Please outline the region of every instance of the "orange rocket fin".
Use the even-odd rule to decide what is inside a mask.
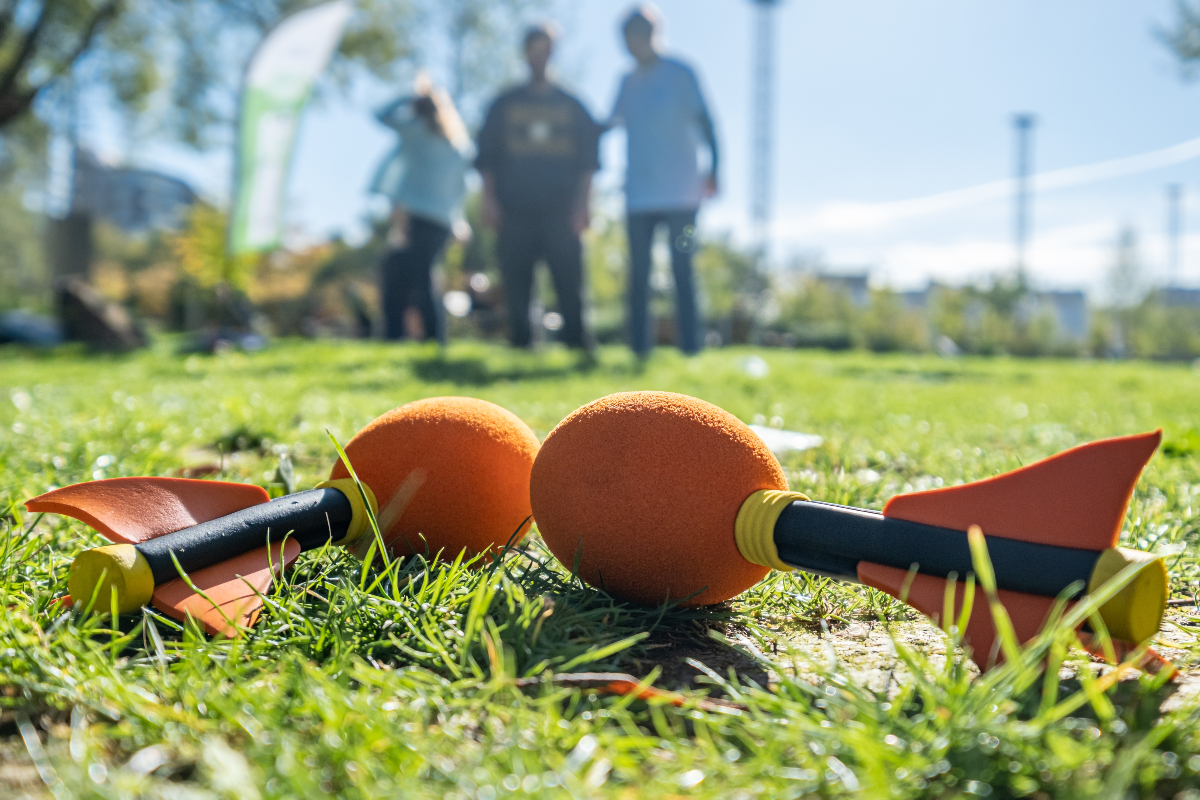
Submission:
[[[260,613],[263,601],[260,595],[266,594],[272,580],[297,558],[302,550],[299,543],[290,538],[283,542],[261,547],[191,574],[189,579],[198,592],[180,577],[159,586],[153,592],[153,605],[162,612],[182,622],[190,616],[200,622],[207,633],[232,638],[238,635],[240,628],[252,626]]]
[[[1100,551],[1116,545],[1129,499],[1140,474],[1161,440],[1161,429],[1155,432],[1107,439],[1080,445],[1025,467],[973,483],[892,497],[884,507],[884,516],[964,531],[972,525],[979,525],[987,535],[1051,545]],[[937,609],[941,608],[941,588],[937,588]]]
[[[918,574],[912,580],[906,598],[902,597],[904,588],[909,579],[909,571],[861,561],[858,566],[858,578],[863,583],[901,599],[937,622],[943,614],[947,578]],[[1022,645],[1034,638],[1042,629],[1056,600],[1052,598],[999,589],[998,598],[1010,616],[1018,640]],[[1003,656],[995,651],[996,632],[991,611],[982,588],[976,587],[971,614],[963,638],[964,644],[972,649],[972,658],[981,669],[986,669],[994,659],[999,659]],[[965,584],[960,581],[955,584],[954,613],[956,617],[961,613],[965,592]]]
[[[1055,603],[1055,599],[999,589],[998,597],[1009,615],[1019,642],[1024,645],[1041,631]],[[973,661],[983,670],[1003,659],[1003,654],[996,646],[996,633],[992,616],[982,589],[977,587],[971,614],[963,639],[964,645],[971,648]],[[907,603],[938,623],[943,612],[946,578],[917,574],[910,585],[907,595]],[[860,582],[901,599],[909,573],[904,570],[861,561],[857,568]],[[1134,666],[1152,675],[1167,671],[1171,677],[1179,672],[1174,665],[1151,648],[1145,648]],[[1081,630],[1078,634],[1081,643],[1088,653],[1104,658],[1104,650],[1098,638],[1089,632]],[[1110,643],[1118,661],[1125,661],[1138,649],[1135,644],[1113,639]],[[965,592],[965,583],[956,582],[954,614],[960,615]]]
[[[263,488],[249,484],[162,477],[124,477],[80,483],[54,490],[26,502],[26,508],[33,513],[55,513],[79,519],[112,541],[125,544],[134,544],[218,518],[257,504],[268,502],[270,497]]]

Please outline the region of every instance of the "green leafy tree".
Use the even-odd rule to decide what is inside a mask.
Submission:
[[[21,304],[23,298],[45,296],[47,288],[39,238],[35,235],[38,227],[35,215],[23,206],[18,195],[12,192],[0,193],[0,310],[4,310]]]
[[[242,65],[261,36],[287,15],[313,3],[298,0],[41,0],[0,0],[0,131],[39,106],[61,104],[66,97],[64,79],[72,77],[76,91],[103,88],[119,108],[142,115],[153,106],[162,110],[155,117],[159,129],[187,143],[200,144],[214,124],[231,120],[235,109],[232,98]],[[398,65],[415,54],[421,10],[414,0],[359,0],[333,69],[343,82],[356,67],[387,78],[394,75]]]
[[[442,0],[434,4],[433,16],[444,30],[450,47],[450,92],[468,119],[478,117],[489,97],[502,85],[515,79],[519,74],[522,26],[530,22],[535,14],[544,13],[550,4],[545,0]]]
[[[186,228],[174,237],[171,243],[172,250],[185,275],[201,288],[214,288],[222,283],[239,290],[244,290],[248,279],[258,259],[257,255],[230,256],[227,251],[228,221],[226,215],[219,210],[203,204],[196,204],[189,214]]]
[[[1160,28],[1158,32],[1159,37],[1187,69],[1191,73],[1200,58],[1200,0],[1175,0],[1175,19],[1170,27]]]
[[[17,0],[0,0],[0,129],[29,111],[38,95],[71,70],[79,59],[96,45],[106,26],[119,16],[123,8],[119,0],[42,0],[38,2],[21,2]]]
[[[74,80],[74,90],[104,89],[119,108],[153,123],[153,132],[198,145],[206,143],[211,133],[234,119],[236,90],[242,66],[261,37],[287,15],[316,3],[309,0],[0,0],[0,129],[6,136],[12,123],[39,107],[47,116],[69,96],[66,78]],[[457,97],[480,96],[511,76],[519,54],[518,27],[531,14],[546,8],[546,0],[359,0],[331,69],[337,85],[344,88],[353,76],[364,72],[386,80],[398,80],[429,52],[423,44],[439,37],[450,45],[452,85]]]

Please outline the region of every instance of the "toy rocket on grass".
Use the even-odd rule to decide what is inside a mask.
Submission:
[[[301,553],[333,542],[362,556],[374,538],[366,508],[375,515],[383,541],[395,556],[427,552],[450,558],[496,551],[523,535],[529,525],[529,476],[539,443],[530,429],[510,412],[479,399],[447,397],[417,401],[385,413],[357,434],[344,449],[363,487],[361,492],[341,462],[316,489],[271,500],[261,487],[236,483],[153,477],[128,477],[82,483],[51,491],[25,503],[30,511],[62,514],[82,520],[115,544],[82,552],[72,564],[68,582],[70,600],[107,611],[115,591],[118,612],[127,613],[150,604],[176,619],[197,618],[209,633],[231,636],[256,620],[271,581]]]
[[[932,618],[943,614],[948,576],[957,576],[955,614],[963,602],[965,578],[974,571],[967,530],[978,525],[985,535],[998,590],[1021,643],[1035,637],[1059,597],[1071,587],[1070,600],[1094,591],[1130,564],[1143,564],[1129,584],[1098,611],[1112,638],[1137,644],[1156,634],[1165,606],[1168,580],[1161,560],[1151,554],[1116,547],[1128,500],[1141,471],[1159,443],[1161,432],[1104,440],[1082,445],[1021,469],[970,484],[892,497],[881,513],[817,502],[790,491],[778,461],[746,425],[718,407],[684,395],[656,392],[614,394],[580,408],[561,423],[544,442],[533,467],[530,501],[542,536],[556,557],[585,581],[620,598],[652,605],[674,599],[692,606],[722,602],[753,586],[771,569],[796,569],[867,584],[904,600]],[[978,598],[964,634],[981,666],[991,659],[996,635],[988,605]]]

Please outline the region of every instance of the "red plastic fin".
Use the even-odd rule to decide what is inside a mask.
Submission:
[[[270,586],[273,574],[278,575],[300,555],[301,547],[293,538],[283,543],[273,543],[270,554],[265,546],[188,575],[191,581],[208,599],[192,589],[182,578],[177,578],[156,588],[153,595],[153,606],[177,620],[185,621],[188,616],[196,618],[210,635],[237,636],[239,626],[250,627],[256,622],[263,600],[255,593],[265,594]]]
[[[137,543],[236,512],[270,500],[264,488],[248,484],[163,477],[125,477],[81,483],[54,490],[26,502],[25,506],[31,512],[60,514],[81,520],[112,541],[119,543]]]
[[[1157,675],[1166,670],[1168,679],[1174,679],[1180,677],[1180,672],[1172,662],[1159,654],[1152,648],[1147,648],[1134,665],[1134,666],[1150,675]],[[1102,659],[1106,657],[1103,647],[1097,637],[1085,631],[1079,631],[1080,642],[1089,653]],[[1131,643],[1118,640],[1111,640],[1111,644],[1118,662],[1124,662],[1135,651],[1137,646]]]
[[[1117,544],[1129,498],[1140,474],[1161,440],[1161,429],[1151,433],[1107,439],[1081,445],[1023,468],[965,485],[895,496],[888,501],[883,512],[885,516],[965,531],[972,525],[979,525],[985,534],[1030,542],[1099,551]]]
[[[998,596],[1010,617],[1019,642],[1023,644],[1036,636],[1040,631],[1055,603],[1055,599],[1024,593],[1000,590]],[[972,658],[982,670],[987,670],[997,636],[984,590],[976,586],[971,615],[963,639],[972,648]],[[943,614],[946,578],[917,574],[911,583],[906,602],[937,622]],[[862,583],[900,598],[909,575],[908,571],[861,561],[858,566],[858,576]],[[959,581],[956,585],[954,614],[960,614],[966,585]],[[1002,660],[1002,654],[997,653],[996,660]]]

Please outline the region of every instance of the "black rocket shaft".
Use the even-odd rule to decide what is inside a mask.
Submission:
[[[825,503],[797,501],[784,508],[774,528],[774,540],[780,560],[798,569],[845,580],[857,581],[857,565],[864,561],[907,570],[917,565],[919,573],[943,577],[955,572],[961,581],[974,570],[966,532],[886,517],[876,512]],[[996,536],[985,536],[998,588],[1055,598],[1077,580],[1087,585],[1100,552],[1020,541]]]
[[[134,546],[149,563],[156,586],[180,576],[172,557],[172,552],[185,573],[190,573],[290,536],[305,550],[315,549],[332,540],[337,541],[346,534],[353,515],[352,506],[346,496],[337,489],[325,488],[301,492],[256,505],[219,518],[139,543]]]

